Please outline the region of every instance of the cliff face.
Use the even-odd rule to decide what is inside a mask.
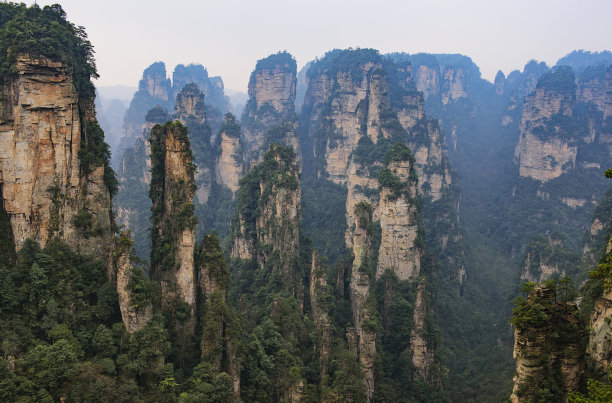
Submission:
[[[399,280],[413,280],[420,275],[420,260],[423,252],[416,241],[419,235],[417,206],[415,202],[417,195],[416,176],[409,158],[405,160],[392,161],[387,168],[390,174],[404,184],[403,189],[399,191],[383,183],[380,198],[380,222],[382,233],[381,244],[379,249],[378,264],[376,274],[378,278],[387,270],[392,270]]]
[[[142,78],[139,83],[138,90],[135,94],[124,117],[123,132],[119,148],[120,153],[117,157],[121,155],[125,149],[132,146],[136,140],[142,133],[146,123],[145,116],[148,111],[158,105],[165,107],[169,107],[173,104],[171,81],[167,78],[165,64],[162,62],[156,62],[144,70]]]
[[[194,161],[197,166],[195,178],[197,188],[196,193],[197,201],[201,204],[206,203],[210,195],[214,174],[213,153],[211,145],[212,141],[212,131],[207,121],[205,101],[205,96],[195,83],[190,83],[183,87],[176,97],[176,102],[175,111],[173,117],[181,122],[189,128],[189,136],[194,149],[198,151]]]
[[[267,267],[274,273],[279,275],[285,289],[298,294],[302,292],[301,281],[293,269],[299,253],[299,230],[301,218],[301,194],[295,152],[290,148],[273,144],[261,163],[255,166],[245,177],[238,199],[237,215],[232,222],[232,235],[233,241],[231,257],[242,259],[255,259],[260,267]],[[256,205],[258,214],[253,214],[251,210]]]
[[[355,206],[354,211],[357,221],[352,240],[354,258],[350,278],[350,300],[354,326],[354,335],[346,338],[355,340],[355,350],[361,367],[367,400],[371,401],[374,394],[374,377],[376,354],[376,326],[375,310],[367,304],[370,297],[371,266],[372,253],[371,249],[372,231],[372,207],[364,201]],[[348,328],[349,333],[353,330]]]
[[[240,333],[237,317],[227,300],[227,292],[230,280],[230,273],[217,237],[213,235],[206,235],[203,240],[198,259],[200,302],[200,310],[203,314],[203,333],[201,343],[202,359],[210,364],[215,373],[225,372],[231,377],[235,398],[240,399],[240,368],[237,355],[237,343]]]
[[[530,241],[526,248],[526,256],[523,263],[521,273],[521,279],[537,283],[540,283],[554,276],[564,277],[565,275],[574,276],[577,274],[577,269],[580,265],[580,255],[572,250],[565,248],[562,240],[550,236],[548,237],[536,237]]]
[[[123,322],[128,333],[133,333],[143,328],[152,317],[153,313],[153,307],[148,295],[140,299],[133,293],[134,287],[134,282],[140,282],[141,287],[143,282],[147,282],[143,271],[134,267],[131,262],[131,258],[130,254],[132,245],[131,236],[128,231],[121,234],[121,235],[115,259],[116,279],[116,286],[120,310]]]
[[[584,342],[576,304],[560,300],[553,289],[536,285],[525,301],[514,310],[515,339],[514,356],[516,360],[516,372],[511,398],[511,402],[528,402],[547,392],[552,400],[563,400],[568,392],[578,390],[584,369]]]
[[[172,90],[173,98],[176,98],[183,88],[189,84],[195,84],[203,93],[206,97],[207,103],[211,107],[218,111],[221,117],[231,109],[229,98],[224,93],[224,84],[222,78],[217,76],[213,77],[209,76],[206,68],[198,64],[194,64],[184,65],[180,64],[175,67],[172,78]]]
[[[320,367],[320,377],[322,386],[329,384],[329,365],[332,348],[332,324],[328,314],[329,310],[329,306],[326,302],[326,297],[329,297],[330,292],[328,287],[325,268],[316,251],[312,254],[312,263],[310,275],[310,298],[312,309],[312,318],[314,323],[316,335],[316,345]]]
[[[572,110],[575,103],[575,88],[573,73],[559,77],[563,72],[551,73],[550,79],[567,80],[560,85],[541,85],[530,95],[525,99],[520,126],[521,135],[515,150],[515,160],[519,166],[519,172],[520,176],[532,178],[544,182],[560,176],[574,167],[576,162],[577,148],[572,133],[566,133],[560,126],[572,117]]]
[[[268,57],[259,61],[251,75],[248,88],[249,100],[243,113],[242,120],[243,134],[242,141],[245,146],[244,160],[247,167],[254,165],[260,161],[271,143],[279,143],[297,150],[298,146],[295,130],[297,122],[295,112],[296,82],[297,69],[295,60],[290,54],[283,52]]]
[[[612,328],[611,324],[612,312],[612,292],[610,290],[596,301],[593,313],[590,319],[589,327],[591,330],[587,347],[587,352],[594,361],[598,370],[610,374],[610,366],[612,363]]]
[[[195,323],[196,293],[194,258],[196,218],[193,214],[193,200],[195,191],[194,174],[195,169],[186,128],[178,122],[169,123],[163,126],[156,125],[151,132],[151,147],[152,175],[150,196],[153,204],[152,231],[152,248],[151,265],[152,277],[161,284],[161,302],[163,311],[172,315],[183,323],[174,327],[193,330]]]
[[[242,176],[242,148],[240,140],[241,129],[234,116],[228,113],[225,117],[224,123],[220,131],[220,135],[217,141],[217,150],[218,156],[215,165],[215,176],[217,183],[224,185],[228,188],[235,194],[239,188],[239,181]]]
[[[103,135],[96,122],[92,99],[79,99],[71,76],[61,63],[44,58],[33,58],[27,55],[19,55],[15,65],[18,76],[7,78],[2,89],[3,98],[0,108],[0,185],[4,207],[10,218],[17,249],[21,246],[26,238],[32,238],[44,246],[51,237],[59,236],[78,252],[96,257],[110,264],[112,236],[110,211],[111,205],[109,189],[105,181],[104,158],[91,152],[93,137],[103,142]],[[85,163],[81,159],[93,156],[92,162]]]

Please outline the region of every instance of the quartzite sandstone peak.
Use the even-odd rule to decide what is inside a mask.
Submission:
[[[76,91],[72,77],[63,64],[43,57],[32,57],[22,53],[17,58],[15,66],[18,75],[4,80],[0,128],[0,186],[4,207],[11,220],[16,247],[20,248],[26,238],[32,238],[44,246],[53,236],[59,236],[78,252],[92,255],[110,264],[111,252],[111,203],[109,189],[104,181],[105,165],[84,167],[81,159],[87,151],[88,132],[101,132],[95,121],[94,99],[80,99]]]
[[[261,161],[270,144],[278,143],[298,149],[296,134],[297,117],[295,113],[296,81],[297,69],[295,60],[288,52],[280,52],[258,61],[254,70],[251,75],[248,88],[249,100],[242,115],[243,141],[245,148],[245,166],[249,167]]]

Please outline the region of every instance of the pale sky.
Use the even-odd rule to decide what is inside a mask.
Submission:
[[[479,66],[484,77],[492,81],[499,69],[506,73],[521,68],[532,58],[550,65],[572,50],[583,49],[593,51],[612,50],[612,1],[608,0],[422,0],[418,1],[406,0],[207,0],[203,1],[119,0],[90,1],[78,0],[39,1],[39,5],[60,3],[73,23],[84,26],[94,47],[100,79],[96,82],[97,86],[121,85],[136,86],[145,68],[155,61],[165,61],[169,76],[177,63],[199,63],[205,66],[211,75],[221,75],[227,88],[246,92],[249,76],[257,60],[280,50],[287,50],[297,59],[298,67],[334,48],[361,47],[377,48],[381,53],[396,52],[460,53],[469,56]]]

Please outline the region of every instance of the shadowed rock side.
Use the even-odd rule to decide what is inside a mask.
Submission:
[[[220,135],[217,141],[217,149],[218,155],[215,164],[215,178],[218,183],[230,189],[234,196],[239,188],[239,181],[242,176],[242,147],[240,139],[241,132],[241,128],[232,114],[228,113],[220,130]]]
[[[511,402],[530,402],[542,397],[549,401],[560,401],[565,399],[568,391],[576,391],[580,387],[585,365],[584,357],[585,349],[584,325],[580,321],[576,304],[563,299],[559,289],[537,285],[529,291],[527,298],[519,301],[513,312],[513,322],[515,329],[514,357],[516,361],[516,373],[514,377],[514,385],[511,397]]]
[[[151,131],[151,152],[152,174],[150,195],[153,205],[151,238],[152,243],[151,267],[152,277],[161,284],[161,310],[173,319],[175,331],[192,333],[195,327],[196,295],[195,269],[194,265],[195,227],[197,220],[194,215],[193,201],[195,190],[194,176],[195,172],[187,130],[180,122],[168,122],[164,126],[156,125]]]
[[[312,253],[312,265],[310,275],[310,298],[312,309],[312,314],[316,335],[317,342],[316,346],[320,367],[320,375],[322,394],[327,393],[326,387],[329,383],[329,365],[332,348],[332,324],[328,315],[329,309],[329,305],[328,300],[330,295],[330,291],[327,282],[325,268],[316,251]]]
[[[217,373],[225,372],[231,377],[233,390],[236,402],[240,400],[240,367],[237,354],[238,347],[237,343],[240,335],[240,327],[237,316],[227,300],[227,291],[230,280],[230,275],[225,258],[220,246],[218,238],[214,235],[205,235],[198,257],[199,281],[199,287],[201,298],[200,309],[203,319],[203,331],[201,343],[202,360],[211,365],[213,371]]]
[[[147,279],[142,268],[135,267],[132,263],[131,249],[133,244],[130,233],[126,230],[120,237],[115,258],[115,264],[117,283],[116,287],[122,320],[128,333],[133,333],[143,328],[152,317],[153,313],[153,306],[147,286],[151,284]]]
[[[59,236],[78,252],[90,255],[107,263],[110,268],[111,260],[111,204],[108,178],[113,176],[108,164],[108,152],[104,153],[104,136],[95,119],[94,99],[79,99],[71,76],[62,64],[43,57],[36,58],[23,54],[17,57],[15,67],[18,75],[5,78],[2,90],[3,97],[0,106],[0,182],[4,207],[9,216],[17,249],[21,248],[26,238],[32,238],[44,246],[52,237]]]
[[[263,162],[257,165],[244,177],[238,198],[237,215],[232,221],[232,242],[231,257],[245,260],[255,259],[260,267],[268,267],[281,278],[284,289],[301,296],[303,286],[294,269],[299,252],[299,228],[301,217],[301,195],[298,170],[295,153],[291,148],[274,143],[266,154]],[[251,209],[254,205],[259,213],[254,216]]]
[[[244,165],[248,168],[260,162],[271,143],[279,143],[298,151],[298,145],[296,133],[297,127],[297,117],[295,113],[296,81],[297,68],[295,59],[287,52],[282,52],[259,60],[250,78],[248,90],[249,100],[244,110],[241,122],[243,130],[242,141],[244,145]]]

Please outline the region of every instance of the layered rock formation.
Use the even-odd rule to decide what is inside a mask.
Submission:
[[[386,181],[381,184],[382,188],[380,202],[380,222],[382,233],[381,243],[378,256],[378,263],[376,274],[378,278],[387,270],[392,270],[399,280],[413,280],[420,275],[420,261],[423,251],[417,240],[419,235],[418,215],[416,203],[417,192],[416,177],[410,157],[409,150],[406,148],[401,151],[407,153],[402,156],[397,155],[396,160],[392,160],[384,172]],[[402,187],[392,186],[399,182]]]
[[[210,194],[214,175],[213,171],[214,167],[213,162],[214,156],[212,148],[212,131],[207,121],[205,101],[205,96],[195,83],[190,83],[183,87],[176,97],[176,104],[173,118],[181,122],[189,128],[189,135],[192,146],[197,151],[194,161],[197,166],[195,178],[197,188],[196,193],[197,201],[201,204],[207,203]]]
[[[195,190],[194,176],[195,172],[187,130],[180,122],[168,123],[163,126],[156,124],[151,133],[151,151],[152,173],[150,196],[153,204],[152,228],[151,232],[152,246],[151,267],[152,277],[161,284],[161,309],[182,323],[173,326],[186,331],[193,331],[195,324],[196,296],[196,286],[194,260],[195,236],[195,226],[197,221],[194,215],[193,201]]]
[[[270,144],[279,143],[292,148],[298,150],[297,138],[295,133],[297,128],[297,117],[295,113],[296,81],[297,68],[296,63],[292,56],[285,51],[259,60],[250,78],[248,90],[249,99],[242,116],[243,137],[245,166],[250,167],[261,161]]]
[[[221,128],[220,135],[217,140],[217,147],[218,156],[215,165],[215,178],[217,182],[228,188],[235,194],[239,188],[239,181],[242,176],[242,147],[240,139],[241,132],[241,128],[232,114],[229,113],[225,115],[224,123]]]
[[[349,340],[355,340],[355,350],[363,375],[363,379],[365,386],[366,400],[371,401],[374,394],[374,383],[376,351],[376,338],[377,324],[375,310],[372,306],[368,306],[368,299],[371,299],[370,288],[372,270],[371,265],[372,253],[371,249],[372,231],[372,208],[367,202],[360,202],[355,207],[354,213],[357,218],[357,222],[352,241],[354,259],[350,276],[350,295],[351,309],[353,316],[354,329],[346,329],[349,333],[354,331],[354,335],[346,335]]]
[[[165,64],[162,62],[156,62],[144,70],[142,78],[139,83],[138,89],[134,96],[124,117],[123,130],[123,134],[119,148],[120,154],[114,157],[119,159],[126,148],[132,147],[135,141],[141,136],[146,124],[145,114],[157,105],[167,108],[173,105],[171,81],[167,78]]]
[[[3,95],[0,107],[0,183],[4,208],[10,217],[16,248],[20,248],[26,238],[32,238],[44,246],[51,237],[59,236],[78,252],[90,255],[107,262],[110,268],[112,235],[110,210],[111,206],[109,186],[114,179],[108,165],[108,158],[104,151],[104,136],[95,119],[93,95],[88,99],[79,98],[72,77],[63,64],[43,57],[36,58],[23,54],[18,56],[15,64],[16,76],[5,78],[2,90]]]
[[[299,253],[299,229],[301,217],[301,195],[298,170],[295,152],[290,148],[274,143],[264,157],[264,161],[256,166],[245,176],[242,188],[238,198],[237,215],[232,222],[232,236],[233,240],[231,257],[241,259],[255,259],[260,267],[267,267],[279,276],[285,289],[297,295],[303,292],[300,278],[294,269]],[[253,214],[252,207],[257,206],[257,214]]]
[[[325,385],[329,384],[329,365],[332,348],[332,324],[328,314],[329,310],[329,304],[325,302],[330,293],[327,282],[325,268],[316,251],[312,254],[312,263],[310,275],[310,298],[312,310],[312,317],[315,328],[317,341],[316,345],[320,367],[320,376],[322,389],[325,390]]]
[[[515,340],[514,355],[516,362],[516,372],[511,398],[512,402],[531,402],[538,396],[545,396],[552,401],[564,399],[568,391],[575,391],[579,388],[584,368],[584,336],[575,303],[563,301],[554,289],[542,286],[535,286],[526,299],[514,309]]]
[[[529,177],[544,182],[556,178],[573,168],[576,162],[577,148],[575,142],[575,134],[567,131],[563,126],[572,115],[572,110],[575,103],[575,93],[574,74],[568,69],[563,69],[546,76],[541,80],[535,91],[525,99],[520,126],[521,134],[515,152],[515,160],[519,166],[519,175]]]
[[[575,276],[580,263],[580,255],[573,251],[564,247],[563,240],[556,238],[552,236],[546,237],[534,237],[527,246],[526,255],[523,263],[521,273],[521,279],[537,283],[540,283],[554,276],[563,277],[567,275]]]
[[[125,232],[121,234],[115,259],[116,279],[116,286],[120,310],[123,322],[128,333],[133,333],[143,328],[152,317],[153,313],[153,306],[149,295],[134,295],[135,282],[139,282],[139,291],[146,294],[146,286],[142,283],[148,283],[143,271],[133,266],[131,262],[131,251],[133,243],[129,232]]]
[[[215,373],[226,372],[232,380],[233,391],[236,399],[240,399],[240,368],[237,355],[237,343],[240,333],[236,315],[228,303],[227,298],[227,292],[230,280],[230,273],[218,240],[215,235],[207,235],[203,238],[201,249],[198,256],[199,282],[199,288],[201,296],[200,308],[204,315],[203,325],[204,329],[201,342],[202,359],[210,364]]]
[[[612,320],[612,291],[608,291],[596,301],[594,309],[590,319],[589,326],[591,330],[587,347],[587,352],[596,364],[597,370],[609,375],[612,362],[612,328],[611,324]]]

